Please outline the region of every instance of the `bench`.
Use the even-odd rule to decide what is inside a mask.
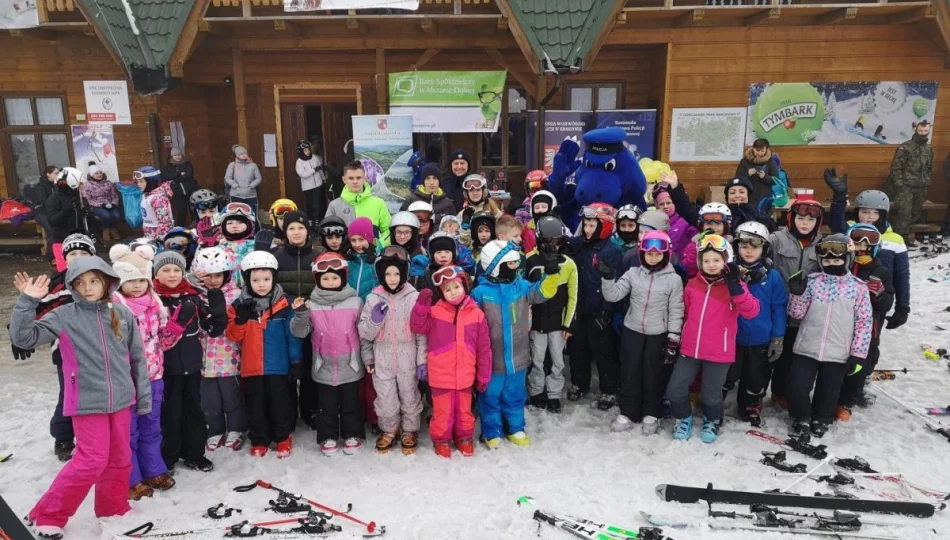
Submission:
[[[46,230],[33,220],[26,221],[18,227],[12,226],[12,222],[8,220],[0,220],[0,225],[10,225],[15,233],[11,234],[3,234],[0,238],[0,246],[39,246],[41,255],[47,256],[47,243]],[[19,234],[25,231],[29,233],[31,230],[29,225],[33,225],[35,234]]]

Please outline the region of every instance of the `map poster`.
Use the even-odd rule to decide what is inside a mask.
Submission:
[[[413,117],[406,115],[366,115],[352,117],[355,158],[363,163],[367,181],[371,186],[372,194],[383,199],[391,213],[397,212],[402,204],[410,196],[410,186],[413,175],[412,169],[408,165],[408,160],[413,152]]]
[[[672,114],[670,162],[693,161],[719,162],[738,161],[743,154],[747,110],[744,106],[731,108],[674,108]]]

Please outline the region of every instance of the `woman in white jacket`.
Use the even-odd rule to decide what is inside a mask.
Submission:
[[[306,210],[312,229],[323,217],[325,212],[324,187],[325,175],[323,162],[320,157],[312,153],[309,141],[300,140],[297,145],[298,159],[296,163],[296,171],[300,179],[305,200]]]

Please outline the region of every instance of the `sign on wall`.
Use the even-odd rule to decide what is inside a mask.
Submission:
[[[39,24],[36,2],[41,0],[0,0],[0,29],[11,29],[30,28],[37,27]]]
[[[352,116],[354,153],[355,157],[363,163],[367,178],[367,182],[371,185],[372,193],[385,201],[390,212],[395,214],[409,196],[413,173],[407,162],[413,151],[413,117],[406,115],[366,115],[368,116]]]
[[[76,160],[76,168],[83,172],[84,178],[91,164],[96,164],[103,170],[110,181],[116,182],[120,180],[118,170],[114,133],[111,125],[94,125],[80,124],[71,126],[71,132],[73,149]]]
[[[83,81],[87,114],[87,123],[92,124],[111,124],[132,125],[127,84],[123,79],[114,81]]]
[[[390,110],[392,114],[409,115],[413,116],[413,131],[438,133],[453,132],[495,132],[498,128],[506,77],[506,71],[413,71],[389,74],[389,94]]]
[[[417,10],[419,6],[419,0],[283,0],[284,8],[285,12],[293,12],[323,10],[336,10],[384,8],[410,10]]]
[[[772,146],[823,144],[898,144],[907,140],[913,135],[915,124],[923,120],[934,121],[938,85],[936,81],[884,81],[880,82],[838,82],[758,83],[750,86],[746,142],[750,143],[757,138],[767,138]]]
[[[672,113],[669,161],[737,161],[741,158],[744,148],[743,142],[746,123],[746,107],[734,107],[732,108],[673,108]]]

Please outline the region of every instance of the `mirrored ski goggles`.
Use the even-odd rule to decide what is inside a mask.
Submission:
[[[460,267],[454,266],[448,266],[441,268],[432,275],[432,282],[437,287],[441,287],[443,283],[450,281],[461,275],[464,271]]]
[[[464,181],[462,185],[464,190],[482,189],[487,186],[487,181],[483,178],[472,178]]]
[[[399,260],[403,262],[408,262],[409,260],[408,252],[404,248],[397,246],[388,246],[380,253],[379,258],[394,258]]]
[[[277,217],[283,217],[289,213],[297,210],[297,207],[290,205],[281,205],[271,209],[272,214]]]
[[[581,210],[582,217],[586,219],[595,219],[603,216],[613,220],[613,215],[612,208],[608,207],[600,207],[584,206]]]
[[[745,244],[750,245],[757,248],[764,247],[766,240],[761,237],[757,235],[742,232],[738,234],[737,241],[741,244]]]
[[[339,226],[328,226],[321,228],[321,234],[325,237],[343,237],[346,232],[346,228]]]
[[[548,180],[545,179],[541,180],[531,180],[526,183],[526,190],[531,193],[535,192],[540,190],[547,189],[548,184]]]
[[[347,262],[341,258],[334,257],[326,259],[315,261],[312,266],[312,270],[315,272],[322,273],[330,271],[341,271],[347,268]]]
[[[236,214],[241,214],[249,217],[253,217],[252,209],[248,204],[244,203],[237,203],[233,202],[226,205],[222,211],[222,213],[227,214],[235,213]]]
[[[643,252],[649,252],[664,253],[670,250],[670,243],[664,239],[658,238],[650,238],[640,242],[639,250]]]
[[[854,229],[849,233],[849,237],[857,244],[863,242],[870,246],[876,246],[880,244],[881,240],[881,235],[879,231],[860,228],[858,229]]]
[[[199,211],[213,210],[217,210],[217,201],[202,201],[194,204],[195,209]]]
[[[711,213],[700,216],[701,221],[705,224],[723,224],[728,222],[729,218],[725,214],[721,213]]]
[[[821,206],[814,204],[802,204],[798,205],[792,205],[791,210],[795,215],[805,217],[811,217],[817,219],[821,217],[823,213],[823,209]]]
[[[828,256],[844,258],[849,251],[849,246],[846,242],[830,241],[825,241],[820,243],[816,247],[816,253],[821,257],[830,257]]]
[[[698,249],[700,253],[708,250],[713,250],[719,252],[723,252],[727,251],[728,243],[724,237],[712,234],[708,234],[708,235],[701,237],[698,243]]]

